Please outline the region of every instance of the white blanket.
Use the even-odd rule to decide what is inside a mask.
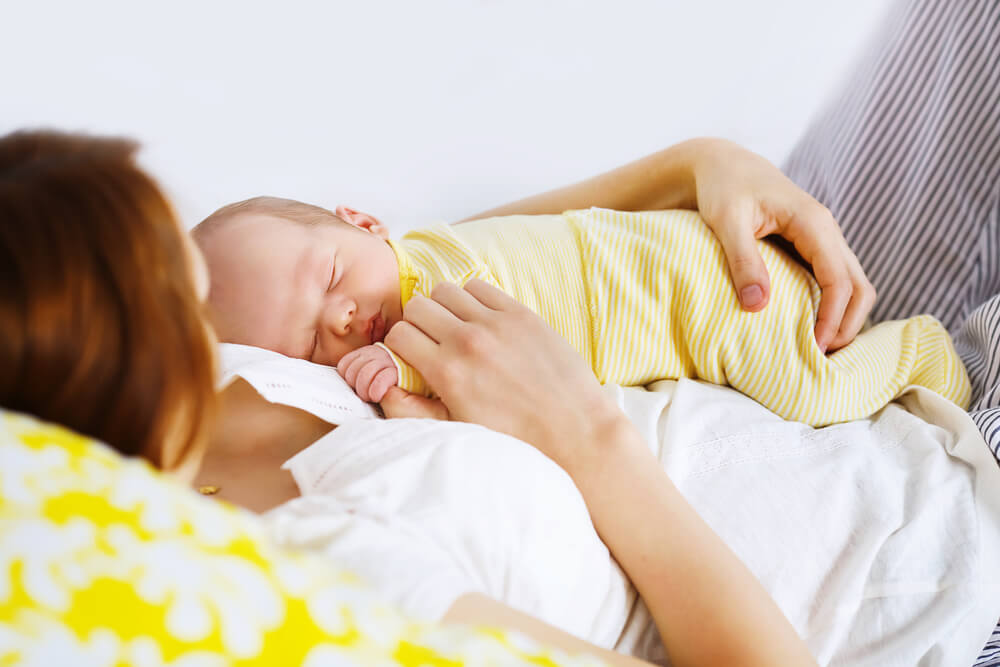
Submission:
[[[610,387],[686,497],[764,583],[822,665],[972,665],[1000,615],[1000,577],[990,576],[1000,562],[1000,472],[967,414],[928,391],[915,389],[872,419],[818,430],[782,421],[746,397],[728,389],[684,380],[661,384],[658,392]],[[367,577],[416,614],[436,618],[463,592],[479,591],[599,644],[655,660],[665,657],[648,613],[594,531],[579,493],[563,471],[528,445],[474,426],[416,420],[364,421],[347,423],[287,462],[304,496],[268,513],[280,541],[316,549]]]

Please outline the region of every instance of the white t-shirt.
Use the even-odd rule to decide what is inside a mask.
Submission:
[[[614,646],[636,594],[592,526],[585,503],[568,475],[539,451],[518,440],[474,425],[414,419],[346,423],[287,462],[304,496],[268,513],[282,542],[321,549],[340,564],[387,588],[394,599],[417,616],[438,619],[463,592],[480,592],[527,610],[577,635],[592,638],[603,646]]]
[[[1000,472],[967,414],[929,391],[915,390],[871,419],[817,430],[781,420],[745,396],[726,388],[686,380],[661,384],[659,392],[608,387],[639,428],[682,493],[760,579],[822,664],[881,665],[972,665],[1000,615],[1000,577],[989,576],[1000,559]],[[480,592],[600,645],[661,662],[665,657],[652,619],[593,528],[579,490],[559,467],[528,444],[472,425],[421,420],[363,421],[346,423],[287,462],[304,496],[267,513],[279,541],[320,551],[367,578],[415,614],[436,619],[464,592]]]

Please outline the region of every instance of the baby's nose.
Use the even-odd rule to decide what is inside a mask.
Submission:
[[[326,325],[338,336],[343,336],[347,334],[357,310],[356,304],[353,300],[346,298],[339,298],[331,301],[328,305],[325,312]]]

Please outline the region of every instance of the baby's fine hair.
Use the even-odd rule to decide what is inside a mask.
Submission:
[[[322,207],[290,199],[270,196],[258,196],[223,206],[211,214],[190,231],[196,241],[202,242],[215,232],[234,223],[244,216],[250,214],[265,214],[306,226],[315,226],[323,224],[348,224],[333,212]]]

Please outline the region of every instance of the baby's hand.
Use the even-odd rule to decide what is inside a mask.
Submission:
[[[336,367],[338,371],[363,401],[380,402],[390,387],[396,386],[398,382],[397,370],[388,352],[384,349],[375,345],[368,345],[355,350],[343,356]]]

